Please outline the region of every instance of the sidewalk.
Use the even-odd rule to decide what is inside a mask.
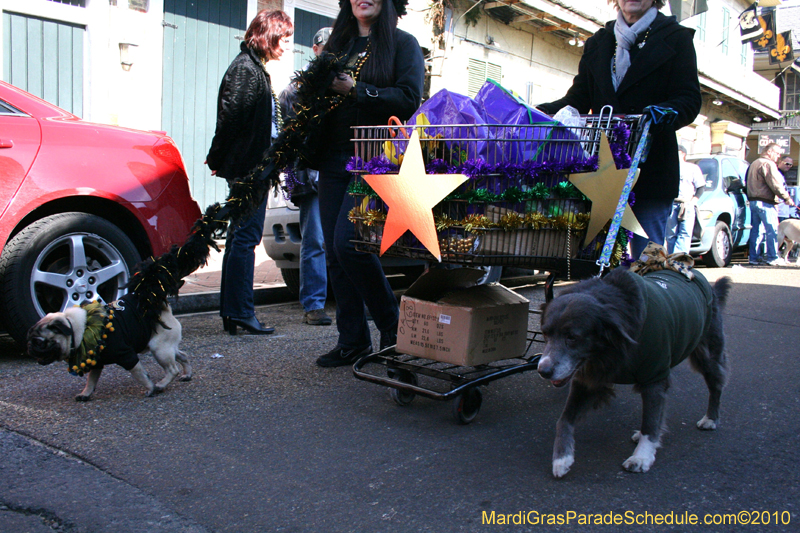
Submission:
[[[183,314],[215,310],[219,308],[219,293],[223,251],[217,252],[212,249],[210,253],[208,264],[185,278],[184,283],[177,298],[171,298],[170,302],[176,314]],[[267,255],[263,247],[260,243],[256,248],[255,270],[254,277],[254,297],[256,305],[261,305],[293,300],[292,296],[286,288],[282,278],[280,270]]]

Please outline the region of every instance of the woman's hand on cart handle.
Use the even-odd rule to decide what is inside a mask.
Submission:
[[[651,120],[651,131],[660,131],[673,124],[678,117],[678,113],[674,109],[667,107],[663,107],[652,105],[644,108],[643,113]]]

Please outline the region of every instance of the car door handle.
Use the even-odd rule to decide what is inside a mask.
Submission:
[[[9,140],[4,139],[0,139],[0,149],[5,148],[12,148],[14,144],[12,140],[8,139]]]

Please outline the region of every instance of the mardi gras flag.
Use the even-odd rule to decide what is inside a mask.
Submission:
[[[746,43],[754,40],[762,36],[763,30],[759,22],[757,11],[757,4],[753,3],[739,15],[739,25],[742,43]]]
[[[770,12],[764,13],[758,17],[759,23],[762,29],[763,33],[757,40],[753,40],[751,44],[754,50],[761,51],[768,51],[769,48],[775,46],[776,42],[775,31],[775,21],[773,12]]]
[[[791,30],[776,35],[776,42],[775,46],[769,48],[769,64],[778,64],[786,61],[790,61],[794,60]]]

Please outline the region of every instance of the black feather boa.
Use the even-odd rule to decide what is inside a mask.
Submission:
[[[313,159],[312,149],[317,143],[325,115],[338,104],[342,97],[326,97],[325,93],[335,75],[343,71],[347,57],[324,53],[312,61],[306,70],[296,72],[292,81],[297,83],[297,116],[287,121],[278,137],[271,145],[265,157],[248,175],[231,186],[231,193],[224,204],[217,203],[207,207],[202,217],[195,222],[184,244],[172,247],[170,251],[157,258],[150,258],[137,265],[127,288],[139,297],[140,309],[149,323],[155,327],[168,296],[177,294],[183,283],[182,279],[207,263],[211,247],[219,251],[213,239],[222,233],[228,223],[235,224],[252,216],[271,190],[278,195],[280,188],[280,173],[298,163],[302,166]]]

